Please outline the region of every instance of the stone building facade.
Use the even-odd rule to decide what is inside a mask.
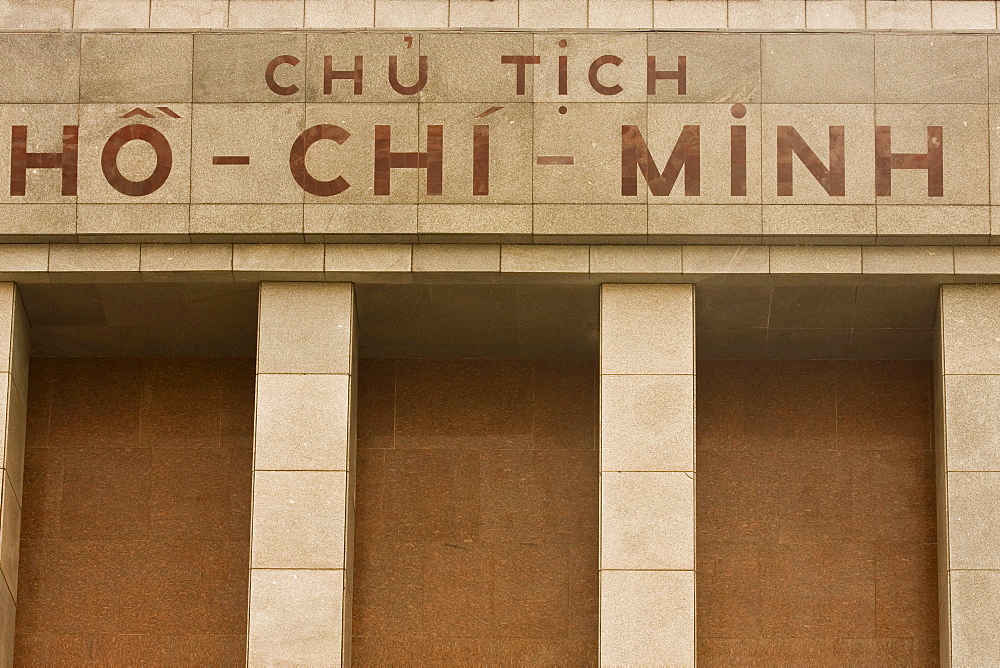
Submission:
[[[1000,661],[1000,251],[994,191],[1000,193],[998,2],[974,0],[0,0],[0,416],[0,653],[5,665],[880,665],[986,666]]]

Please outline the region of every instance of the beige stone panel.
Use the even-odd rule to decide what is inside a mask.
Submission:
[[[1000,36],[994,35],[989,35],[987,39],[988,45],[988,66],[989,70],[992,74],[989,78],[989,100],[991,103],[1000,102]],[[991,123],[996,123],[995,117],[991,117]]]
[[[413,246],[412,259],[414,272],[500,272],[501,249],[500,245],[478,244],[419,244]]]
[[[589,273],[589,250],[586,246],[556,245],[502,245],[501,250],[501,259],[500,272],[510,273]]]
[[[191,105],[173,103],[165,106],[181,118],[174,118],[152,105],[143,105],[144,110],[155,115],[152,119],[139,116],[122,118],[138,107],[132,104],[82,104],[79,109],[80,121],[78,181],[78,201],[96,203],[185,203],[189,201],[191,188],[190,172],[191,150]],[[153,143],[139,139],[129,141],[120,148],[115,163],[122,178],[136,184],[153,177],[160,162],[169,168],[165,181],[151,193],[144,195],[128,195],[113,187],[106,174],[103,153],[113,134],[130,125],[143,125],[154,129],[167,140],[166,152],[159,159]],[[122,189],[132,187],[129,183],[122,183]]]
[[[806,15],[806,27],[811,30],[850,29],[864,30],[866,26],[865,0],[812,0],[805,3]]]
[[[990,233],[990,212],[988,206],[879,205],[878,210],[878,236],[915,236],[954,237],[956,242],[968,237],[980,237],[985,241]]]
[[[465,204],[421,204],[418,208],[418,234],[423,235],[447,235],[455,240],[466,238],[470,240],[483,240],[495,237],[494,241],[499,240],[517,240],[530,237],[532,222],[531,205]]]
[[[345,553],[345,523],[347,480],[347,471],[258,471],[254,472],[253,516],[251,558],[251,568],[343,568]]]
[[[996,314],[1000,304],[1000,287],[993,285],[943,285],[942,290],[942,300],[940,308],[942,323],[942,342],[944,374],[1000,374],[1000,327]]]
[[[588,26],[593,29],[650,29],[653,25],[653,0],[588,0]]]
[[[428,170],[416,170],[420,183],[417,190],[419,202],[431,203],[530,203],[532,194],[532,104],[511,104],[485,118],[476,117],[487,108],[481,104],[433,104],[425,103],[420,105],[420,130],[417,134],[421,151],[427,151],[428,125],[442,125],[443,160],[442,171],[442,195],[428,194]],[[489,125],[487,194],[476,195],[474,190],[474,129],[476,125]]]
[[[951,603],[950,607],[951,621],[951,666],[983,666],[992,664],[1000,654],[1000,571],[974,571],[950,571],[949,576],[951,584]]]
[[[418,105],[414,103],[393,105],[356,103],[306,104],[306,128],[321,125],[333,125],[351,134],[342,145],[333,140],[317,141],[306,152],[305,165],[308,172],[316,180],[327,181],[341,177],[349,184],[346,189],[335,195],[323,196],[305,192],[292,182],[304,194],[306,202],[322,202],[384,204],[415,204],[424,169],[412,168],[394,168],[390,170],[389,194],[376,194],[374,179],[374,134],[376,125],[390,125],[390,150],[396,153],[420,151],[418,135]],[[286,174],[290,175],[287,154],[282,164]],[[444,159],[444,169],[456,170]],[[466,143],[467,153],[471,154],[471,140]],[[471,168],[465,179],[471,184]],[[445,142],[449,139],[447,131],[443,131]]]
[[[600,642],[601,664],[608,666],[695,666],[695,577],[692,571],[605,571],[600,573]]]
[[[226,28],[228,24],[229,4],[228,0],[150,0],[150,28],[197,29]]]
[[[232,246],[225,244],[156,243],[140,245],[140,270],[143,274],[143,281],[224,280],[232,280]]]
[[[874,135],[873,118],[875,109],[869,104],[843,104],[833,105],[805,104],[776,104],[763,106],[763,200],[765,204],[872,204],[875,200],[873,157]],[[845,194],[841,196],[829,194],[796,154],[792,154],[792,195],[778,195],[777,150],[778,126],[791,126],[818,157],[825,169],[830,167],[830,127],[844,127]],[[926,152],[926,129],[923,148]]]
[[[55,273],[68,272],[93,272],[97,273],[112,272],[116,273],[131,272],[138,272],[140,267],[140,245],[133,244],[51,244],[49,252],[49,271]]]
[[[601,375],[601,471],[694,471],[694,375]]]
[[[526,65],[523,95],[517,92],[517,65],[501,63],[502,56],[531,56],[535,43],[530,33],[431,33],[422,35],[420,41],[420,54],[428,59],[428,83],[420,94],[421,102],[473,102],[482,103],[466,117],[472,119],[477,114],[502,103],[529,102],[533,100],[533,71],[536,66]],[[486,3],[479,1],[479,5],[492,6],[498,2]],[[474,122],[483,123],[498,119],[490,118]],[[505,117],[509,108],[501,112]],[[510,116],[501,122],[510,122]],[[422,115],[427,107],[421,107]]]
[[[196,204],[191,206],[190,219],[190,233],[201,238],[210,238],[214,241],[248,236],[272,238],[295,235],[301,238],[303,230],[303,210],[300,204]]]
[[[818,273],[825,274],[847,273],[859,275],[862,271],[862,252],[860,246],[771,246],[770,251],[770,272],[777,274],[785,273],[796,274]]]
[[[4,469],[10,481],[13,494],[17,497],[18,503],[23,499],[23,477],[26,419],[26,409],[24,392],[27,388],[25,382],[23,389],[10,382],[10,374],[3,374],[4,379],[3,383],[6,396],[4,423],[4,441],[2,453],[3,457]]]
[[[192,36],[183,34],[130,33],[126,34],[83,34],[80,53],[80,101],[85,102],[176,103],[191,101]]]
[[[229,15],[229,27],[236,29],[266,28],[270,29],[293,28],[302,28],[304,23],[304,0],[230,0]]]
[[[604,284],[601,293],[601,374],[694,374],[694,312],[693,289],[692,285],[626,285]]]
[[[606,472],[601,473],[601,568],[617,570],[635,569],[652,570],[656,569],[689,570],[694,569],[694,474],[683,472]]]
[[[10,372],[22,402],[26,407],[26,402],[28,383],[28,370],[30,354],[30,329],[28,319],[18,291],[15,285],[14,322],[12,328]],[[16,489],[20,490],[19,472],[15,477]],[[11,467],[16,469],[16,463]]]
[[[22,274],[41,273],[46,272],[48,268],[48,244],[0,244],[0,266],[5,271]],[[0,218],[4,217],[0,212]]]
[[[13,665],[15,617],[16,607],[9,591],[4,591],[5,588],[0,587],[0,628],[5,629],[5,633],[0,633],[0,660],[3,660],[5,666],[9,666]]]
[[[855,241],[872,241],[876,233],[876,211],[873,205],[807,205],[785,204],[783,205],[764,205],[763,210],[763,232],[766,238],[785,238],[796,237],[800,235],[819,238],[810,238],[809,242],[834,241],[840,243]]]
[[[79,35],[63,34],[9,34],[0,34],[0,57],[6,65],[0,73],[0,103],[73,103],[79,100],[79,59],[80,39]]]
[[[56,242],[76,241],[76,206],[72,204],[0,204],[0,233],[7,241],[14,240],[29,242],[49,241]]]
[[[389,102],[416,103],[419,99],[419,93],[403,94],[393,89],[388,76],[390,57],[395,57],[397,64],[397,82],[402,86],[415,86],[419,79],[419,59],[423,35],[411,33],[378,31],[369,33],[345,33],[311,34],[307,37],[308,56],[306,86],[307,100],[311,102],[361,102],[380,103]],[[335,72],[355,71],[355,57],[362,57],[361,93],[355,94],[354,79],[331,79],[329,93],[325,92],[325,58],[331,56],[331,69]],[[435,65],[428,57],[428,85],[429,87]]]
[[[406,241],[416,241],[417,225],[417,205],[383,204],[306,204],[304,229],[307,235],[322,234],[326,240],[333,241],[340,237],[348,236],[354,239],[368,237],[373,240],[380,236],[383,240]]]
[[[932,0],[932,13],[933,29],[942,31],[957,30],[995,30],[997,26],[997,17],[995,3],[985,2],[978,0]]]
[[[953,248],[945,246],[864,246],[862,250],[863,274],[952,274],[954,270]]]
[[[682,247],[683,273],[706,274],[750,274],[761,273],[765,274],[769,272],[769,248],[765,246],[749,246],[687,245]]]
[[[354,243],[350,244],[327,244],[325,248],[325,272],[410,272],[412,262],[412,247],[408,244],[367,244]]]
[[[448,0],[377,0],[375,7],[375,28],[404,28],[408,29],[433,28],[448,28],[448,20],[449,4]]]
[[[640,242],[646,239],[647,217],[646,206],[641,204],[546,204],[533,206],[533,231],[536,238],[548,238],[565,241],[612,240],[622,242]]]
[[[350,374],[352,365],[351,347],[354,316],[353,285],[342,283],[296,283],[264,282],[261,286],[258,331],[258,354],[257,373],[289,373]]]
[[[68,29],[72,27],[73,13],[73,0],[9,0],[0,6],[0,28],[18,30],[32,30],[39,29],[43,30]],[[9,655],[0,652],[0,657]]]
[[[729,0],[728,7],[728,27],[732,29],[753,30],[793,29],[805,29],[805,2],[798,2],[786,0]]]
[[[1000,536],[1000,472],[949,472],[947,485],[948,503],[948,518],[949,563],[951,569],[1000,569],[1000,554],[996,549]]]
[[[866,19],[868,28],[878,30],[931,30],[931,0],[908,0],[904,2],[898,2],[894,0],[866,0]]]
[[[605,103],[644,102],[646,98],[646,64],[647,46],[645,34],[623,33],[537,33],[534,38],[534,54],[542,59],[538,65],[528,66],[534,81],[534,101],[539,102],[555,102],[560,104],[572,102],[598,102]],[[615,56],[623,61],[617,66],[611,63],[601,66],[595,75],[599,84],[608,87],[621,86],[621,92],[610,94],[599,93],[591,84],[589,73],[594,61],[605,55]],[[559,95],[559,56],[567,56],[567,94]],[[570,109],[571,116],[576,106]]]
[[[588,4],[587,0],[561,0],[557,4],[547,0],[519,0],[519,27],[529,29],[542,29],[587,28],[587,22]]]
[[[762,211],[760,205],[702,205],[658,204],[649,206],[647,211],[649,239],[650,243],[677,243],[691,238],[714,239],[724,242],[744,243],[754,241],[759,242],[762,231]]]
[[[16,601],[18,585],[18,572],[21,512],[20,503],[16,497],[9,477],[5,474],[3,478],[3,489],[2,508],[0,508],[0,569],[9,588]]]
[[[725,29],[727,25],[727,10],[726,3],[718,0],[687,0],[683,2],[678,2],[674,0],[653,0],[653,26],[657,29]],[[651,34],[649,42],[652,46],[653,37]]]
[[[643,182],[640,175],[636,196],[623,196],[621,178],[622,125],[636,125],[646,137],[646,105],[636,104],[603,105],[595,104],[569,104],[567,114],[559,114],[556,104],[540,103],[535,105],[534,130],[533,201],[537,203],[606,203],[621,204],[646,202],[648,188],[642,188]],[[537,164],[539,157],[572,157],[573,164]]]
[[[305,0],[305,28],[369,28],[374,27],[374,3],[370,0]]]
[[[256,470],[346,471],[348,467],[348,432],[350,376],[342,374],[258,374],[257,386],[254,466]]]
[[[820,34],[762,35],[762,80],[764,101],[770,103],[870,103],[874,101],[874,35],[826,33]]]
[[[77,232],[80,237],[101,241],[132,242],[139,240],[154,241],[187,240],[189,213],[187,205],[177,204],[136,204],[81,204],[77,211]]]
[[[105,0],[74,0],[74,9],[73,28],[82,29],[104,29],[145,28],[149,27],[149,0],[116,0],[112,3]]]
[[[300,104],[206,104],[194,106],[191,181],[191,201],[195,203],[281,203],[302,202],[304,193],[291,176],[289,166],[289,153],[295,139],[304,129],[304,106]],[[214,165],[212,158],[218,155],[249,156],[249,165]],[[233,132],[233,128],[240,128],[241,132]]]
[[[250,576],[249,634],[248,642],[248,666],[282,665],[337,665],[341,663],[342,649],[342,630],[344,623],[345,574],[343,570],[265,569],[252,569]]]
[[[79,126],[78,105],[64,104],[55,105],[41,104],[10,104],[0,106],[0,130],[0,153],[0,202],[26,203],[31,202],[76,202],[76,195],[62,196],[62,168],[32,168],[26,170],[25,196],[11,196],[11,184],[12,126],[26,126],[26,152],[31,153],[63,153],[63,130],[65,126]],[[78,161],[78,170],[84,166]]]
[[[259,34],[194,34],[193,97],[194,102],[291,102],[304,100],[306,60],[306,36],[302,34],[263,33]],[[269,63],[278,56],[290,56],[299,60],[297,66],[288,63],[277,66],[274,73],[274,82],[283,87],[298,87],[297,91],[289,95],[276,94],[268,86],[264,76]]]
[[[983,275],[1000,273],[1000,249],[996,246],[967,245],[954,247],[955,265],[955,274],[976,275]]]
[[[918,35],[882,34],[875,37],[875,64],[876,102],[939,103],[985,103],[987,99],[987,48],[985,35],[969,35],[947,34]]]
[[[303,278],[320,279],[323,273],[324,249],[320,244],[275,244],[233,244],[233,268],[237,279],[262,280],[269,274],[276,275],[285,274]]]
[[[947,436],[947,471],[1000,471],[1000,397],[1000,376],[989,374],[972,374],[968,375],[944,375],[945,425]]]
[[[480,0],[451,0],[449,11],[449,26],[458,28],[470,27],[514,28],[518,27],[518,0],[494,0],[485,3]]]
[[[592,274],[660,274],[681,272],[681,248],[677,246],[604,245],[593,245],[590,249],[590,270]]]
[[[877,198],[878,204],[989,204],[989,142],[983,140],[989,131],[986,105],[945,104],[927,105],[876,105],[876,126],[891,126],[891,149],[893,153],[926,154],[928,145],[927,126],[941,126],[943,147],[943,196],[928,197],[928,171],[914,169],[892,169],[891,196]]]
[[[657,80],[655,95],[647,96],[650,101],[687,103],[706,102],[752,103],[760,100],[761,35],[750,34],[674,33],[651,33],[648,39],[648,55],[655,56],[657,69],[663,71],[677,70],[678,56],[686,56],[686,94],[679,95],[677,81],[666,79]],[[696,3],[671,0],[665,5],[682,9]],[[645,75],[638,80],[645,82]]]
[[[647,120],[648,130],[642,133],[658,174],[664,171],[685,125],[699,126],[700,170],[698,194],[688,194],[685,167],[679,173],[668,194],[654,194],[641,172],[637,172],[638,189],[647,191],[650,204],[674,202],[682,204],[732,204],[757,203],[761,202],[760,109],[758,105],[744,105],[745,116],[737,119],[732,116],[734,112],[729,104],[653,104],[648,107]],[[733,195],[732,169],[731,126],[744,126],[746,130],[746,195]]]
[[[1000,202],[1000,171],[1000,138],[1000,110],[991,104],[989,111],[989,140],[988,145],[990,149],[990,168],[991,180],[990,184],[991,196],[991,202],[994,200]],[[996,64],[1000,68],[1000,61]]]

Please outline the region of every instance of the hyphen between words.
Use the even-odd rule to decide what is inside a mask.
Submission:
[[[621,125],[621,196],[636,196],[639,191],[638,178],[641,174],[651,196],[669,196],[682,172],[684,196],[701,195],[701,125],[683,124],[669,154],[653,156],[639,125]],[[123,195],[139,197],[154,193],[169,179],[174,157],[166,135],[138,119],[110,134],[101,153],[101,167],[108,184]],[[775,140],[776,195],[793,196],[793,156],[798,159],[831,198],[846,195],[845,126],[828,125],[828,158],[826,164],[793,126],[778,125]],[[442,195],[446,138],[443,125],[426,125],[426,150],[410,152],[392,150],[392,127],[377,123],[373,129],[374,147],[373,194],[390,195],[393,169],[426,169],[426,194]],[[893,152],[891,126],[876,126],[874,136],[874,175],[876,196],[890,196],[893,170],[924,170],[927,174],[927,196],[943,197],[943,126],[926,126],[927,145],[924,153]],[[26,195],[28,169],[61,169],[61,195],[76,196],[79,125],[63,125],[61,152],[30,152],[27,125],[12,125],[10,196]],[[302,131],[290,146],[288,162],[291,177],[305,192],[318,196],[336,196],[352,186],[341,174],[331,179],[318,179],[307,167],[306,155],[312,145],[325,140],[343,146],[353,135],[339,125],[318,123]],[[472,125],[470,185],[474,196],[490,194],[491,126],[482,122]],[[731,124],[728,150],[730,196],[747,196],[747,125]],[[119,155],[124,145],[134,141],[146,143],[155,155],[155,166],[147,177],[134,181],[119,169]],[[678,56],[676,70],[658,70],[655,56],[647,56],[646,95],[656,95],[658,81],[674,81],[679,96],[687,95],[687,56]],[[331,55],[325,57],[324,92],[329,95],[335,84],[351,85],[355,96],[363,94],[365,73],[364,56],[355,56],[352,70],[333,70]],[[602,74],[602,69],[622,65],[622,58],[605,54],[592,61],[588,73],[589,86],[599,95],[614,96],[625,89]],[[429,69],[427,56],[420,56],[416,81],[405,86],[399,80],[396,56],[387,57],[389,86],[401,96],[415,96],[427,85]],[[300,87],[279,83],[279,67],[297,67],[299,59],[288,54],[274,57],[264,70],[263,82],[277,95],[294,95]],[[542,56],[501,55],[501,63],[516,68],[516,95],[525,95],[528,66],[540,64]],[[558,85],[560,95],[568,93],[568,56],[559,56]],[[215,156],[212,164],[249,164],[249,156]],[[538,156],[537,164],[573,164],[571,156]],[[735,121],[746,116],[746,106],[738,103],[731,106],[731,115]],[[124,118],[151,117],[138,108]],[[481,117],[503,107],[490,107]]]

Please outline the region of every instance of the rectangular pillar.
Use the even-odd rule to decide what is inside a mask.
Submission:
[[[602,665],[694,665],[695,657],[695,485],[695,417],[694,290],[692,285],[615,284],[602,286],[600,332],[600,445],[601,467],[600,651]]]
[[[941,619],[941,666],[985,666],[1000,663],[1000,285],[946,285],[941,288],[937,330],[936,425],[940,615]]]
[[[0,284],[0,402],[0,412],[3,422],[0,426],[0,533],[0,571],[5,585],[0,593],[0,662],[5,666],[13,666],[13,660],[21,514],[29,350],[30,342],[28,321],[15,284],[7,282]]]
[[[354,289],[350,283],[261,283],[259,313],[248,655],[248,666],[281,665],[325,666],[350,664],[355,451],[354,422],[356,351]]]

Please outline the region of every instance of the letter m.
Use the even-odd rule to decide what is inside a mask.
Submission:
[[[662,172],[659,171],[650,153],[638,126],[632,125],[622,125],[622,196],[636,196],[638,191],[638,175],[640,171],[651,193],[656,196],[664,196],[669,195],[682,167],[684,170],[684,196],[696,196],[700,194],[700,125],[684,125]]]

